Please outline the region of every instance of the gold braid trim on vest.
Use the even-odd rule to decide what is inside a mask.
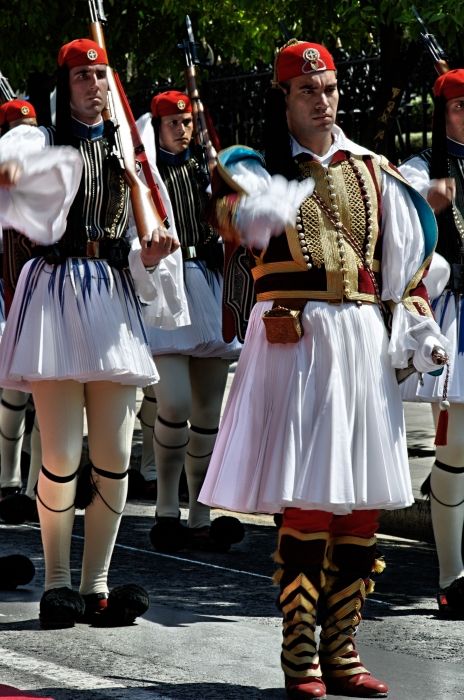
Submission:
[[[379,232],[379,213],[377,193],[381,176],[379,163],[372,159],[374,178],[361,156],[350,156],[350,158],[335,162],[326,169],[316,161],[306,161],[299,164],[302,180],[311,176],[315,181],[315,191],[326,206],[339,214],[341,223],[350,233],[352,239],[356,244],[356,251],[346,238],[340,242],[340,232],[313,196],[307,197],[301,205],[296,221],[296,227],[285,231],[292,260],[272,261],[268,254],[256,260],[257,266],[251,271],[256,282],[269,274],[297,272],[307,272],[311,280],[311,268],[324,269],[326,278],[326,289],[271,290],[261,291],[256,295],[259,301],[294,297],[339,302],[344,299],[376,303],[375,295],[359,290],[359,269],[369,266],[373,272],[380,272],[380,260],[374,258]],[[358,251],[362,251],[362,259]]]

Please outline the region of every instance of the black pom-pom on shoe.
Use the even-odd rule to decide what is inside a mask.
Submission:
[[[187,547],[188,543],[188,529],[180,523],[180,515],[177,517],[155,517],[155,523],[150,532],[150,540],[154,548],[158,551],[167,553],[178,551]]]
[[[84,615],[85,609],[85,603],[83,597],[77,592],[67,587],[60,587],[47,590],[42,596],[40,603],[40,612],[39,617],[41,629],[62,629],[74,627],[76,622]]]
[[[149,594],[144,588],[136,584],[126,584],[114,588],[110,591],[105,606],[100,601],[100,606],[96,611],[90,621],[93,626],[98,627],[107,627],[128,626],[134,624],[136,618],[144,614],[149,609]]]
[[[26,556],[19,554],[4,556],[0,557],[0,590],[14,590],[19,586],[28,584],[35,577],[35,567],[31,560]]]
[[[6,497],[0,500],[0,518],[4,523],[15,525],[21,524],[27,521],[38,522],[38,515],[36,501],[25,494],[18,493]]]
[[[244,539],[245,531],[243,524],[237,518],[230,516],[221,516],[211,521],[210,534],[212,538],[218,542],[226,543],[230,545],[239,543]]]
[[[231,545],[242,541],[244,536],[244,529],[243,525],[237,518],[229,516],[221,516],[212,521],[211,525],[198,528],[188,528],[189,540],[188,545],[190,549],[201,551],[220,552],[226,552],[230,550]]]

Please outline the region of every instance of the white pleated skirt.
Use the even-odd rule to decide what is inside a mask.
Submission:
[[[140,307],[134,289],[132,278],[128,270],[120,271],[111,268],[104,260],[70,259],[60,265],[49,265],[41,258],[34,258],[22,269],[0,346],[0,386],[26,391],[30,390],[29,382],[42,380],[109,381],[142,387],[159,380],[147,342]]]
[[[222,276],[219,272],[211,271],[200,260],[184,262],[184,280],[191,324],[171,330],[162,330],[146,322],[148,341],[154,355],[173,354],[181,354],[196,357],[217,357],[234,360],[238,358],[242,345],[236,340],[230,343],[225,343],[222,336]]]
[[[464,296],[457,296],[449,290],[445,290],[441,296],[434,300],[432,306],[436,320],[449,342],[449,346],[447,350],[450,360],[449,368],[448,399],[451,403],[464,403]],[[439,376],[426,374],[420,378],[415,374],[402,385],[402,396],[404,401],[421,402],[436,402],[441,401],[443,394],[443,387],[446,375],[444,370]]]
[[[270,344],[266,341],[262,313],[272,306],[271,302],[258,303],[253,309],[244,346],[238,364],[213,454],[199,500],[210,505],[241,512],[277,513],[286,507],[323,510],[345,515],[355,509],[393,509],[408,506],[413,502],[409,471],[401,397],[395,375],[388,356],[388,338],[377,306],[352,304],[334,305],[316,301],[307,303],[303,315],[304,337],[296,344]]]

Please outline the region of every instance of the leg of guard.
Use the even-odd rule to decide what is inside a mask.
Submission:
[[[464,576],[464,566],[462,552],[462,546],[464,519],[464,467],[452,467],[437,460],[432,467],[430,486],[430,493],[432,521],[439,564],[440,588],[444,589],[452,584],[455,580]]]
[[[155,423],[154,438],[155,459],[157,470],[157,516],[164,518],[177,518],[179,513],[179,484],[182,471],[185,461],[186,450],[189,438],[187,422],[191,413],[192,400],[189,365],[189,357],[178,355],[169,355],[154,358],[160,375],[160,380],[156,387],[156,394],[158,405],[158,415]]]
[[[94,466],[91,475],[96,493],[92,502],[85,510],[85,532],[84,549],[80,593],[84,595],[94,593],[108,592],[107,580],[109,568],[123,510],[126,502],[128,481],[127,472],[117,473],[100,469]]]
[[[73,381],[45,381],[33,383],[32,388],[38,419],[41,429],[43,461],[44,466],[40,472],[37,487],[37,496],[45,563],[45,590],[62,587],[71,587],[71,578],[69,561],[71,537],[74,519],[74,503],[76,484],[76,476],[82,449],[84,395],[82,385]]]
[[[210,508],[197,500],[203,483],[212,453],[218,430],[201,428],[191,424],[189,435],[189,443],[186,455],[185,466],[189,495],[189,511],[188,524],[189,528],[198,528],[209,526],[210,522]]]
[[[376,559],[376,540],[374,534],[377,525],[378,511],[355,511],[352,516],[334,517],[333,530],[336,536],[331,538],[328,551],[328,566],[323,593],[324,610],[321,616],[320,655],[323,678],[329,692],[364,697],[384,697],[389,693],[386,684],[371,676],[370,672],[363,666],[355,645],[354,638],[361,620],[361,612],[367,593],[374,589],[370,577],[373,571],[379,572],[384,568],[384,564]],[[339,534],[343,532],[349,533],[351,519],[353,533],[362,532],[373,536],[365,537],[352,534]]]
[[[275,575],[275,580],[280,586],[278,606],[283,616],[283,637],[281,659],[288,697],[325,697],[325,688],[321,680],[321,673],[315,635],[317,610],[319,597],[324,580],[323,572],[327,545],[329,535],[327,530],[331,517],[329,513],[322,513],[318,524],[315,512],[302,511],[298,515],[300,530],[283,525],[279,531],[278,548],[275,559],[281,568]],[[308,514],[308,522],[304,524],[304,514]],[[311,530],[319,524],[319,530]],[[296,515],[296,509],[289,509]],[[296,521],[295,517],[289,519]]]
[[[109,567],[127,495],[127,472],[129,464],[135,418],[136,398],[136,387],[125,386],[110,382],[93,382],[86,385],[85,390],[89,445],[89,456],[93,465],[90,476],[96,493],[91,503],[85,510],[85,529],[84,550],[80,590],[81,594],[108,593],[107,580]]]
[[[138,415],[140,421],[142,436],[142,452],[140,466],[140,472],[146,481],[153,481],[157,479],[153,440],[154,436],[154,429],[157,413],[157,403],[154,386],[149,386],[142,389],[144,394]]]
[[[20,391],[4,389],[0,402],[0,451],[1,455],[0,486],[3,489],[21,488],[21,454],[22,444],[25,428],[25,413],[28,395]]]
[[[64,587],[71,588],[70,555],[71,539],[75,513],[74,500],[76,485],[77,471],[67,476],[58,476],[47,469],[43,466],[40,472],[37,489],[37,497],[45,564],[45,590]]]
[[[191,358],[190,365],[190,375],[192,390],[192,405],[190,439],[185,462],[185,469],[187,478],[189,494],[189,517],[188,524],[190,528],[197,528],[209,525],[210,519],[210,508],[198,502],[198,498],[214,447],[230,362],[219,358]]]

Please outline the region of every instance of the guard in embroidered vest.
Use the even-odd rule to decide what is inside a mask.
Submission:
[[[45,563],[45,589],[40,602],[40,624],[47,629],[73,627],[77,620],[101,626],[126,625],[148,609],[147,591],[134,583],[108,590],[108,571],[126,497],[137,387],[157,382],[158,375],[148,348],[138,295],[145,301],[164,302],[166,316],[182,316],[181,299],[166,259],[180,251],[178,241],[161,226],[140,239],[130,221],[129,192],[111,134],[101,117],[108,99],[107,53],[90,39],[75,39],[59,49],[56,129],[23,127],[10,131],[0,140],[0,184],[10,186],[6,191],[0,187],[0,224],[7,220],[34,242],[31,259],[21,269],[0,349],[0,385],[32,392],[42,439],[42,464],[36,488]],[[69,560],[75,508],[85,509],[85,538],[79,589],[74,591]],[[80,471],[85,406],[90,463]],[[33,203],[33,215],[28,209],[28,193]],[[20,152],[20,164],[13,157]]]
[[[257,302],[252,309],[247,334],[200,499],[210,505],[238,511],[277,513],[280,524],[277,553],[278,606],[283,616],[282,666],[288,698],[321,698],[330,693],[359,697],[386,697],[389,687],[371,675],[361,662],[354,642],[365,598],[373,586],[370,576],[384,567],[375,554],[379,509],[403,508],[413,503],[400,392],[394,368],[405,368],[411,358],[417,370],[428,373],[447,359],[442,345],[446,342],[433,318],[422,281],[436,243],[436,224],[430,207],[385,160],[348,139],[336,124],[338,93],[336,69],[332,56],[323,45],[292,40],[277,55],[274,85],[269,96],[265,155],[238,145],[220,153],[217,170],[222,179],[222,191],[215,201],[216,221],[223,236],[247,246],[254,258],[253,276]],[[314,630],[319,622],[321,628],[319,645]]]
[[[217,232],[206,219],[209,196],[201,155],[192,141],[193,129],[192,105],[188,94],[171,90],[153,96],[150,112],[138,119],[138,125],[153,172],[160,175],[169,199],[170,216],[180,241],[184,263],[185,289],[187,295],[191,325],[187,328],[178,330],[163,330],[150,320],[150,306],[144,309],[149,341],[161,379],[155,388],[146,390],[140,413],[146,449],[142,457],[142,471],[155,487],[157,502],[155,522],[150,533],[151,543],[158,551],[175,551],[181,549],[201,549],[211,551],[226,551],[243,537],[243,527],[236,518],[222,516],[211,521],[209,507],[199,502],[198,497],[209,463],[218,429],[221,408],[230,362],[237,359],[241,346],[235,338],[228,342],[224,341],[221,330],[223,247]],[[184,466],[187,485],[189,510],[187,528],[180,522],[179,487]]]
[[[41,464],[40,434],[34,415],[34,406],[29,394],[18,390],[5,388],[2,392],[0,403],[0,519],[7,524],[19,524],[27,520],[38,521],[35,494],[35,488]],[[2,267],[3,272],[4,316],[2,330],[9,310],[16,285],[22,266],[31,258],[31,242],[21,233],[10,228],[4,228],[2,239],[3,244]],[[15,99],[0,105],[0,128],[3,135],[20,126],[37,126],[36,112],[32,104],[24,100]],[[26,489],[22,493],[21,459],[25,438],[30,440],[30,459]]]
[[[447,385],[448,402],[441,401],[446,376],[425,376],[422,384],[412,379],[405,384],[404,398],[408,400],[431,401],[433,414],[439,427],[448,415],[447,439],[443,439],[442,430],[437,431],[436,456],[430,475],[423,486],[423,491],[430,496],[432,520],[439,563],[439,589],[437,595],[439,613],[442,618],[464,619],[464,563],[462,554],[464,518],[464,449],[461,438],[464,418],[464,389],[462,385],[464,374],[464,300],[464,68],[449,70],[435,80],[434,88],[434,106],[432,147],[409,159],[400,168],[401,172],[428,201],[436,213],[438,226],[437,254],[434,258],[429,275],[431,283],[426,280],[436,317],[449,343],[450,373]]]

